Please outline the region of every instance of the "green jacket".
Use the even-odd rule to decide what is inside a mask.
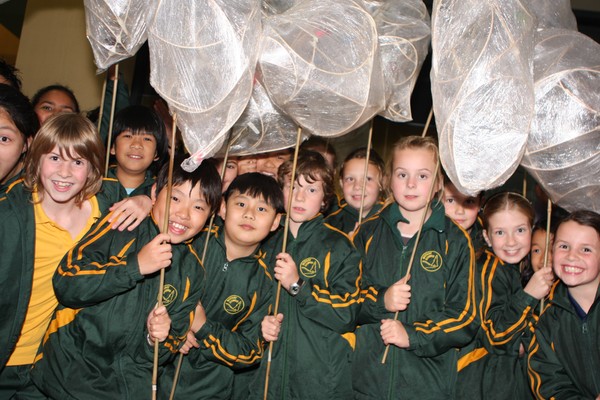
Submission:
[[[0,257],[0,286],[2,290],[0,294],[0,308],[3,310],[0,317],[0,372],[4,367],[19,338],[29,304],[33,279],[35,248],[35,226],[34,211],[31,194],[23,185],[22,180],[17,180],[11,184],[0,198],[0,240],[2,244],[2,257]],[[97,196],[100,211],[105,210],[117,200],[115,186],[108,182]]]
[[[535,323],[535,311],[540,301],[525,293],[521,285],[519,265],[506,264],[489,251],[484,251],[477,263],[476,295],[481,327],[475,340],[465,348],[461,349],[458,365],[459,374],[457,386],[457,398],[490,399],[531,399],[532,397],[527,386],[525,366],[525,357],[518,355],[521,345],[526,348],[530,330]]]
[[[215,226],[211,233],[204,264],[206,272],[206,286],[209,290],[203,292],[200,301],[206,312],[207,320],[203,327],[195,335],[201,347],[190,351],[183,361],[175,397],[183,399],[230,399],[232,390],[235,370],[246,368],[260,362],[264,348],[260,333],[261,322],[271,306],[271,298],[272,278],[268,271],[264,260],[265,252],[259,251],[250,256],[228,261],[226,255],[226,250],[222,226]],[[161,384],[161,398],[169,398],[176,366],[172,364],[165,368]],[[207,232],[193,241],[194,252],[201,258],[203,253]]]
[[[340,208],[326,217],[325,222],[334,227],[347,234],[354,231],[356,223],[358,222],[359,216],[359,211],[349,205],[343,200]],[[367,216],[362,220],[366,220],[381,210],[383,203],[378,201],[369,212]]]
[[[574,306],[569,297],[567,288],[562,282],[558,281],[553,288],[548,299],[549,304],[542,314],[536,327],[534,337],[529,349],[529,374],[530,384],[537,398],[542,399],[551,398],[559,400],[566,399],[595,399],[600,393],[600,288],[598,288],[594,302],[586,316],[582,318],[577,313]]]
[[[150,397],[154,347],[147,343],[146,319],[156,303],[159,287],[160,273],[144,276],[139,273],[138,252],[160,232],[152,218],[146,218],[134,232],[111,230],[107,215],[95,225],[88,233],[62,260],[53,278],[54,289],[60,303],[51,322],[31,373],[35,385],[53,399],[83,399],[87,398],[136,399]],[[166,269],[163,293],[163,303],[167,308],[171,321],[171,329],[168,339],[159,344],[159,363],[163,365],[172,360],[185,340],[193,317],[193,312],[203,290],[204,274],[190,244],[172,245],[172,266]]]
[[[359,307],[361,270],[360,256],[346,235],[323,222],[321,214],[302,224],[296,238],[289,233],[286,252],[295,260],[301,278],[305,282],[296,296],[292,297],[285,289],[281,290],[279,310],[284,316],[279,339],[274,342],[270,372],[268,398],[272,400],[279,399],[334,399],[346,400],[352,397],[349,359],[352,349],[351,345],[344,335],[354,330]],[[250,391],[250,399],[263,399],[267,363],[264,358]],[[272,275],[277,254],[281,253],[283,231],[279,231],[268,244],[269,270]],[[272,291],[276,294],[277,286],[275,282]]]
[[[356,330],[356,347],[352,363],[354,399],[451,399],[454,395],[456,375],[457,348],[469,343],[477,330],[476,311],[474,304],[474,252],[468,234],[444,214],[443,206],[439,203],[432,205],[433,211],[423,227],[411,271],[411,301],[407,309],[398,315],[409,336],[410,347],[404,350],[391,345],[385,364],[381,364],[385,349],[380,333],[381,319],[394,319],[394,314],[385,309],[384,297],[387,288],[406,275],[416,235],[405,246],[397,228],[398,221],[407,221],[401,214],[397,204],[393,203],[384,208],[381,212],[363,223],[354,237],[354,243],[362,253],[364,266],[363,303],[359,318],[360,327]]]
[[[23,175],[23,170],[20,170],[16,175],[5,182],[4,184],[0,184],[0,198],[4,197],[7,189],[14,183],[19,180],[22,179]]]
[[[131,194],[127,194],[125,187],[121,184],[117,177],[116,172],[117,166],[111,166],[108,171],[107,178],[104,179],[114,181],[117,186],[118,184],[118,190],[120,199],[124,199],[128,197],[139,195],[143,195],[150,196],[152,186],[155,182],[155,176],[148,170],[146,173],[144,182],[139,186],[133,190]]]

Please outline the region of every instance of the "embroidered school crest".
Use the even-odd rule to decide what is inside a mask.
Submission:
[[[420,261],[421,266],[425,271],[429,272],[433,272],[437,271],[442,267],[443,261],[442,257],[437,251],[431,250],[426,252],[421,256]]]
[[[236,295],[231,295],[223,302],[223,307],[226,312],[231,315],[235,315],[243,310],[245,306],[244,300],[240,296]]]
[[[175,301],[178,295],[177,289],[173,286],[169,284],[165,284],[163,290],[163,305],[167,306],[173,302],[174,301]]]
[[[303,260],[300,264],[299,271],[300,269],[301,274],[307,278],[311,278],[315,277],[318,271],[321,267],[320,262],[316,258],[310,257]]]

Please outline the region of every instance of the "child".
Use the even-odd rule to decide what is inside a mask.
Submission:
[[[3,244],[3,255],[0,259],[0,279],[2,314],[0,352],[0,398],[10,398],[19,389],[30,385],[28,373],[53,312],[58,302],[52,289],[51,277],[63,256],[85,233],[108,204],[103,205],[95,195],[100,189],[103,148],[93,125],[84,117],[73,114],[62,114],[48,120],[37,134],[27,154],[25,179],[14,182],[0,200],[0,239]]]
[[[154,341],[156,334],[145,328],[147,315],[149,324],[167,313],[172,322],[168,337],[160,346],[158,362],[162,365],[172,360],[185,339],[193,317],[193,312],[203,290],[204,276],[189,242],[203,227],[207,219],[219,206],[221,182],[213,166],[203,164],[190,174],[180,167],[183,157],[175,162],[167,232],[161,234],[158,226],[163,224],[167,199],[168,164],[163,167],[152,190],[153,205],[151,215],[134,231],[111,231],[108,216],[99,221],[92,229],[62,260],[53,278],[54,289],[60,303],[44,339],[43,346],[32,371],[32,379],[40,390],[53,399],[81,399],[86,398],[137,399],[150,397]],[[165,269],[165,282],[162,296],[164,307],[153,310],[159,290],[159,269]]]
[[[521,273],[521,279],[523,288],[527,284],[533,274],[542,268],[544,264],[544,259],[546,251],[547,221],[542,220],[535,224],[532,229],[531,248],[528,260],[522,264],[526,264],[525,265]],[[552,265],[552,254],[553,232],[550,233],[547,266]],[[552,232],[556,227],[551,227]]]
[[[484,239],[494,252],[486,251],[478,258],[477,299],[481,321],[481,329],[472,350],[459,360],[460,380],[457,398],[516,399],[527,399],[532,397],[527,388],[522,349],[527,347],[528,333],[535,322],[535,312],[540,300],[547,295],[553,280],[553,276],[550,267],[535,272],[525,287],[521,287],[519,263],[529,254],[531,243],[531,228],[534,216],[533,208],[527,199],[516,193],[507,192],[497,194],[488,200],[483,209]]]
[[[314,151],[320,153],[325,159],[329,167],[333,170],[335,170],[337,165],[337,154],[335,149],[328,140],[318,136],[310,136],[307,140],[302,143],[299,150],[310,151]]]
[[[202,295],[188,341],[192,348],[184,347],[183,352],[189,351],[183,362],[175,394],[177,398],[214,399],[231,399],[234,382],[234,371],[239,371],[254,365],[260,361],[264,351],[262,341],[259,335],[261,322],[271,306],[272,277],[268,272],[264,258],[265,254],[259,250],[260,242],[279,226],[280,214],[283,210],[283,195],[275,179],[258,173],[249,173],[240,176],[233,181],[224,196],[221,213],[224,217],[224,224],[202,235],[194,241],[195,252],[202,256],[207,234],[211,235],[203,264],[206,271],[206,286],[211,289]],[[164,378],[161,382],[164,398],[168,398],[176,366],[170,365],[165,369]],[[246,398],[248,386],[235,388]]]
[[[485,245],[482,234],[481,222],[478,217],[482,201],[482,192],[475,196],[470,196],[462,194],[450,180],[444,177],[444,205],[446,215],[457,223],[470,234],[471,239],[475,249],[479,249]]]
[[[0,84],[8,85],[19,91],[21,90],[22,83],[19,76],[19,71],[13,66],[7,63],[4,59],[0,58]]]
[[[348,399],[352,397],[349,357],[352,350],[352,343],[346,334],[355,328],[359,303],[361,270],[360,257],[346,235],[324,223],[320,212],[327,207],[333,193],[333,173],[320,154],[308,151],[298,156],[295,182],[291,182],[292,161],[288,161],[279,168],[279,180],[283,187],[286,210],[289,214],[289,231],[286,252],[281,252],[283,232],[277,232],[270,242],[268,248],[272,249],[269,272],[282,284],[278,316],[266,316],[261,325],[262,336],[268,341],[274,341],[268,391],[268,399]],[[263,399],[267,362],[263,359],[253,384],[250,388],[250,399]],[[291,209],[288,202],[292,184],[293,189]]]
[[[554,285],[548,299],[548,304],[536,327],[534,338],[529,349],[529,376],[531,388],[537,399],[554,398],[600,399],[600,219],[600,215],[592,211],[575,211],[565,218],[560,224],[556,233],[553,248],[553,260],[554,272],[560,280]]]
[[[238,157],[232,156],[234,157],[228,157],[226,167],[225,165],[225,170],[222,181],[222,192],[225,193],[231,183],[238,175]],[[221,174],[224,158],[217,158],[215,163],[218,173]]]
[[[292,153],[292,149],[283,149],[285,150],[280,150],[263,153],[256,155],[256,166],[257,172],[270,176],[277,179],[278,168],[285,162],[291,159]]]
[[[168,154],[167,140],[164,125],[161,119],[151,108],[135,105],[124,108],[116,114],[113,130],[113,139],[110,152],[116,159],[116,165],[108,170],[108,178],[117,179],[121,187],[121,198],[142,194],[149,195],[150,189],[154,182],[154,176],[160,166],[166,161]]]
[[[433,399],[452,398],[455,389],[457,348],[469,342],[476,331],[475,312],[472,296],[474,253],[468,234],[445,216],[443,205],[439,199],[443,184],[441,172],[435,173],[438,154],[436,142],[431,137],[409,136],[397,142],[393,148],[388,171],[394,202],[363,223],[354,236],[354,243],[363,255],[364,268],[363,303],[359,318],[360,328],[356,330],[356,347],[352,363],[354,399]],[[410,274],[407,276],[408,263],[411,257],[420,223],[425,218]],[[381,363],[386,345],[390,346],[385,365]],[[433,185],[434,199],[427,198]],[[397,320],[393,320],[396,311],[401,311]]]
[[[359,218],[364,181],[364,176],[366,153],[366,148],[359,148],[349,154],[344,161],[339,172],[340,178],[339,182],[343,192],[344,200],[340,208],[331,214],[326,218],[326,222],[338,229],[349,234],[356,230]],[[383,188],[383,176],[385,167],[382,159],[373,149],[370,152],[367,175],[367,181],[362,211],[362,217],[365,219],[375,214],[382,208],[383,204],[380,200],[380,194]]]
[[[66,86],[55,84],[39,89],[32,98],[31,103],[38,117],[40,125],[42,124],[51,116],[58,113],[74,113],[78,114],[80,111],[78,102],[72,90]]]
[[[0,196],[2,196],[9,185],[21,177],[23,162],[27,150],[35,133],[36,133],[39,127],[39,123],[31,105],[26,97],[16,89],[6,85],[0,85]]]

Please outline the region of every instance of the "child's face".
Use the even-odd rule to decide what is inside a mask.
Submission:
[[[241,175],[247,173],[253,172],[257,172],[257,158],[254,156],[243,156],[238,159],[238,175]]]
[[[27,149],[27,142],[24,136],[15,125],[12,119],[4,110],[0,108],[0,184],[4,184],[9,179],[16,175],[18,171],[21,156]]]
[[[343,170],[343,174],[340,178],[340,185],[342,189],[345,201],[356,210],[360,210],[364,180],[365,159],[351,159],[345,163]],[[377,167],[370,163],[368,167],[363,208],[364,215],[367,215],[377,201],[380,191],[380,175]]]
[[[582,225],[574,221],[568,221],[561,224],[558,229],[555,237],[553,251],[553,264],[555,274],[570,288],[589,288],[595,292],[600,284],[600,238],[596,230],[591,227]]]
[[[290,182],[288,177],[283,188],[285,206],[291,220],[298,224],[308,221],[316,216],[324,205],[324,195],[323,181],[319,179],[314,182],[310,183],[306,180],[304,176],[299,176],[296,181],[293,191],[291,209],[287,208],[289,203],[290,189]]]
[[[156,147],[157,145],[155,137],[151,134],[144,132],[134,134],[127,129],[117,136],[111,150],[111,154],[116,157],[118,169],[122,172],[132,175],[137,175],[144,174],[150,166],[157,158],[157,154]]]
[[[251,247],[256,245],[266,238],[269,232],[273,231],[278,227],[280,216],[274,208],[270,205],[261,197],[253,197],[248,194],[243,194],[236,191],[229,196],[227,202],[222,202],[221,211],[221,215],[225,221],[225,232],[226,238],[232,244],[242,247]]]
[[[200,183],[196,184],[193,188],[190,181],[187,181],[172,188],[171,203],[170,201],[168,228],[167,233],[170,235],[172,244],[178,244],[190,239],[200,232],[210,215],[210,206],[205,199],[201,192]],[[157,223],[162,226],[164,218],[166,199],[167,201],[167,187],[163,188],[157,196],[155,195],[155,185],[152,190],[152,200],[154,201],[152,213]]]
[[[531,246],[531,227],[527,216],[517,210],[510,209],[508,210],[502,210],[492,215],[489,219],[488,224],[488,228],[483,231],[484,238],[491,247],[496,255],[505,262],[515,264],[519,262],[529,253]]]
[[[257,157],[256,165],[257,169],[257,172],[270,176],[277,179],[277,175],[279,166],[290,159],[292,154],[287,150],[283,150],[281,151],[277,151],[260,154]]]
[[[225,170],[222,181],[222,192],[224,193],[227,189],[233,180],[237,177],[238,173],[238,163],[236,158],[229,158],[226,165]],[[221,174],[221,170],[223,161],[221,158],[217,166],[219,174]]]
[[[542,268],[544,264],[544,259],[546,248],[546,230],[538,229],[533,233],[531,243],[531,263],[533,271],[536,272]],[[550,239],[548,253],[548,258],[547,265],[552,265],[552,250],[553,236],[554,235],[550,234]]]
[[[34,110],[38,117],[41,126],[50,116],[59,113],[74,113],[76,108],[71,99],[67,94],[60,90],[51,90],[40,97],[38,104],[35,105]]]
[[[91,171],[91,166],[88,160],[81,158],[72,150],[70,152],[75,157],[69,158],[66,152],[62,154],[56,145],[51,152],[43,155],[41,161],[38,190],[44,193],[42,202],[48,204],[48,202],[52,202],[56,204],[65,204],[74,202],[75,198],[81,191],[84,188]]]
[[[477,219],[480,206],[480,201],[479,197],[474,197],[465,195],[458,191],[452,183],[448,183],[444,188],[444,203],[446,215],[455,221],[463,228],[469,231]]]
[[[429,149],[403,149],[394,151],[391,184],[391,188],[395,200],[402,212],[415,212],[423,210],[428,205],[428,194],[435,177],[436,160],[434,159],[434,155]],[[436,180],[434,194],[441,188],[439,180]]]

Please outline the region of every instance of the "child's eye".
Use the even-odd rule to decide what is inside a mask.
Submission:
[[[171,198],[172,201],[174,202],[178,202],[178,200],[179,200],[177,196],[172,195]]]
[[[420,174],[419,177],[419,179],[423,180],[428,179],[428,175],[424,174]]]
[[[475,204],[475,200],[470,198],[466,200],[465,203],[465,204],[469,205],[473,205]]]
[[[204,207],[203,207],[199,205],[195,206],[195,209],[200,211],[204,211]]]
[[[154,137],[146,137],[145,136],[144,141],[152,142],[154,141]]]
[[[528,229],[524,227],[521,227],[517,229],[517,232],[520,233],[524,233],[528,231]]]
[[[498,230],[493,233],[497,236],[501,236],[505,234],[504,233],[502,230]]]
[[[541,253],[541,249],[533,249],[532,252],[534,254],[539,254]]]
[[[591,253],[592,251],[592,249],[588,247],[585,247],[581,250],[585,253]]]
[[[85,162],[82,160],[74,160],[74,164],[77,166],[81,166],[85,165]]]
[[[58,161],[59,159],[59,157],[55,155],[52,155],[49,157],[51,161]]]
[[[406,178],[407,174],[405,173],[400,173],[399,172],[398,177],[403,179]]]
[[[9,142],[10,140],[10,138],[6,136],[1,136],[0,138],[0,142]]]
[[[256,209],[260,212],[267,212],[267,208],[263,207],[259,207]]]
[[[450,204],[454,203],[454,199],[452,198],[447,198],[446,201],[446,203]]]
[[[238,205],[237,206],[242,208],[245,207],[245,203],[241,202],[238,202],[234,204]]]
[[[47,105],[42,105],[40,108],[45,111],[52,111],[52,107]]]
[[[307,190],[311,193],[316,193],[317,191],[317,189],[315,188],[310,188]]]
[[[565,250],[569,247],[565,244],[560,244],[556,247],[563,250]]]

